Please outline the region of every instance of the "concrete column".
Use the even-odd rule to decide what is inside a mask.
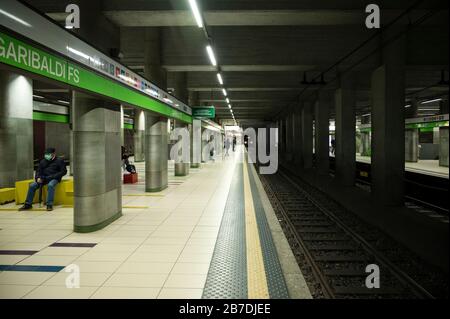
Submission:
[[[335,153],[336,163],[336,177],[340,184],[344,186],[352,186],[355,182],[356,160],[356,137],[355,126],[356,122],[355,115],[355,97],[354,90],[341,82],[341,87],[335,91],[335,106],[336,110],[335,129],[335,133],[336,149]]]
[[[74,146],[73,137],[73,129],[71,129],[70,132],[69,143],[70,141],[70,157],[69,172],[70,176],[73,176],[73,172],[74,160],[73,161],[74,155],[74,149],[73,144]],[[70,107],[73,108],[73,107],[74,106]]]
[[[187,163],[182,162],[178,163],[175,163],[174,168],[174,172],[175,176],[185,176],[189,175],[189,171],[190,163]],[[189,131],[189,125],[178,120],[176,120],[175,123],[175,128],[187,128]],[[178,140],[179,142],[181,139],[181,137],[179,137]],[[185,152],[188,150],[183,150],[181,151]]]
[[[140,109],[135,109],[134,116],[134,132],[133,136],[134,142],[134,162],[143,162],[145,159],[145,112]]]
[[[303,166],[306,170],[312,167],[313,149],[313,103],[309,101],[303,102],[302,113],[301,118],[302,116],[302,154]]]
[[[439,137],[440,135],[439,142],[439,165],[442,166],[449,167],[449,127],[440,127],[439,130]]]
[[[281,118],[279,121],[279,138],[280,150],[280,154],[282,158],[284,157],[285,149],[285,140],[286,136],[285,135],[285,131],[284,118]]]
[[[167,119],[147,112],[145,114],[145,170],[146,174],[145,178],[146,192],[157,192],[165,189],[168,185],[168,144]]]
[[[120,134],[121,146],[125,146],[124,127],[124,112],[122,104],[120,107]]]
[[[371,135],[370,130],[365,129],[360,131],[361,145],[360,152],[361,156],[370,156],[371,152]],[[368,115],[362,116],[361,117],[361,124],[370,124],[371,122],[371,117],[369,113]]]
[[[408,162],[418,162],[418,157],[419,135],[419,129],[415,128],[408,128],[410,129],[405,129],[405,161]]]
[[[361,156],[370,156],[371,152],[371,135],[370,131],[362,131],[361,134],[361,143],[362,147]]]
[[[331,90],[320,90],[319,93],[318,100],[315,106],[315,143],[316,165],[317,173],[327,175],[329,172],[329,110],[331,109],[333,101],[333,96]]]
[[[405,72],[404,68],[405,60],[405,37],[404,35],[382,48],[382,65],[373,72],[371,78],[372,112],[372,159],[371,164],[372,186],[372,194],[377,202],[387,205],[404,205],[404,183],[405,149],[404,107],[405,95]],[[398,28],[390,29],[386,33],[397,31]],[[384,34],[385,38],[389,38],[389,34]]]
[[[206,147],[209,142],[209,133],[207,129],[201,128],[201,161],[202,163],[206,163],[208,161],[209,157],[209,155],[204,151]]]
[[[74,108],[73,101],[71,101],[70,108],[69,107],[70,135],[69,139],[70,147],[70,155],[69,174],[71,176],[73,176],[74,158],[74,147],[73,120],[73,110]],[[73,92],[70,92],[70,93],[73,98]]]
[[[303,167],[302,146],[302,117],[301,117],[303,105],[298,105],[294,110],[293,117],[294,115],[294,122],[293,126],[294,130],[293,134],[294,144],[294,163],[298,166]]]
[[[293,125],[293,120],[294,116],[293,111],[291,111],[287,114],[286,119],[286,160],[288,161],[292,161],[293,159],[293,151],[294,147],[293,132],[294,132]]]
[[[33,96],[33,91],[32,80],[24,76],[0,70],[0,188],[7,187],[14,187],[16,181],[29,179],[33,178]]]
[[[202,136],[201,124],[201,120],[195,119],[193,119],[192,128],[190,136],[191,140],[191,167],[194,168],[199,168],[202,160],[201,158]]]
[[[161,28],[155,27],[150,27],[145,30],[144,57],[144,69],[145,75],[150,81],[154,83],[162,89],[166,89],[167,83],[167,75],[165,70],[161,67],[162,63],[162,34]]]
[[[74,232],[91,232],[102,228],[121,216],[122,205],[121,182],[120,111],[120,107],[81,93],[73,92],[72,98],[73,112],[74,161]]]
[[[439,102],[440,106],[440,110],[439,114],[449,114],[449,103],[448,99],[444,100],[443,100]]]

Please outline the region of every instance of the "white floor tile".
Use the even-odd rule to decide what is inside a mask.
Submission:
[[[161,289],[159,288],[141,288],[133,287],[135,288],[125,287],[100,287],[91,298],[96,299],[155,299],[158,295]]]

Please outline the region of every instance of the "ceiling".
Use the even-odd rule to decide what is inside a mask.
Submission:
[[[335,89],[338,85],[337,74],[346,74],[353,79],[357,100],[357,114],[363,114],[370,110],[370,74],[380,63],[379,38],[375,38],[338,64],[334,64],[375,34],[376,30],[364,27],[366,1],[334,0],[313,1],[309,0],[263,0],[196,0],[199,4],[211,38],[236,119],[241,123],[246,122],[272,120],[290,108],[298,106],[301,100],[314,100],[318,90]],[[188,91],[198,93],[198,103],[202,105],[215,105],[218,119],[230,119],[231,115],[226,104],[216,77],[216,70],[210,63],[205,50],[206,40],[203,32],[196,25],[187,0],[158,1],[144,0],[115,0],[95,1],[69,1],[80,4],[82,18],[82,38],[106,51],[118,46],[123,55],[121,62],[144,75],[146,64],[146,29],[158,29],[161,36],[159,59],[162,67],[167,71],[167,87],[175,89],[174,93],[178,98],[188,96],[176,82],[182,73]],[[415,23],[422,17],[429,17],[407,32],[406,83],[407,100],[415,96],[420,99],[443,96],[448,99],[448,85],[439,84],[442,70],[446,70],[445,77],[448,81],[448,0],[440,1],[425,1],[393,25],[405,28],[408,23]],[[405,0],[390,1],[385,0],[377,2],[381,9],[382,26],[387,25],[413,3]],[[66,1],[28,0],[31,5],[59,22],[64,21]],[[308,82],[325,71],[324,84],[304,84],[304,78]]]

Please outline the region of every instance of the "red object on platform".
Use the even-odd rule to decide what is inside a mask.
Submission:
[[[123,177],[123,183],[126,184],[130,184],[137,183],[138,181],[138,174],[136,173],[132,173],[134,174],[124,174]]]

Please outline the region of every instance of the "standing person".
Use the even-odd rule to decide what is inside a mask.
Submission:
[[[234,153],[237,141],[236,136],[233,136],[233,143],[232,141],[233,145],[233,148],[232,149]]]
[[[54,192],[57,185],[61,180],[63,176],[67,174],[67,170],[63,159],[56,157],[56,152],[55,148],[47,148],[44,155],[44,159],[40,163],[36,171],[35,178],[35,182],[31,183],[29,187],[27,196],[26,200],[24,204],[19,210],[20,211],[28,210],[32,208],[32,204],[34,196],[36,190],[47,184],[48,190],[46,206],[47,204],[47,211],[52,211],[53,209]]]
[[[335,155],[336,143],[335,139],[332,139],[331,142],[331,151],[332,155]]]
[[[224,142],[225,144],[225,148],[226,152],[225,155],[228,156],[229,156],[230,142],[229,138],[227,137],[226,137]]]

